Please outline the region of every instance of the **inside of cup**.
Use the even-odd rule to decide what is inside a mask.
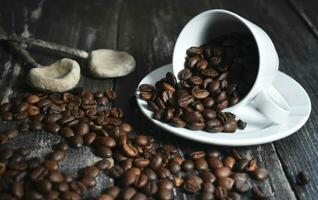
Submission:
[[[187,56],[186,53],[187,49],[193,46],[201,46],[205,44],[208,44],[220,38],[232,35],[239,35],[239,38],[242,39],[242,45],[235,47],[234,50],[229,48],[225,47],[229,54],[234,53],[236,57],[232,63],[230,63],[229,72],[229,79],[238,85],[238,92],[241,100],[245,97],[252,88],[256,80],[259,67],[259,55],[256,42],[250,30],[241,19],[234,14],[230,12],[222,10],[212,10],[200,14],[191,20],[183,29],[179,36],[175,46],[173,58],[173,71],[176,76],[184,67],[185,60]],[[236,52],[229,52],[234,51]]]

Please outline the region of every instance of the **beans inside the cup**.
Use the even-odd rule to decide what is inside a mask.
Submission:
[[[158,81],[154,86],[147,84],[140,85],[140,98],[146,100],[149,109],[153,111],[153,118],[164,122],[176,127],[184,127],[193,130],[204,130],[208,132],[226,132],[230,133],[235,132],[238,128],[243,130],[246,126],[246,122],[236,118],[234,114],[226,112],[221,112],[226,108],[235,105],[246,95],[251,88],[256,78],[258,63],[257,50],[252,38],[243,35],[233,34],[233,35],[218,37],[208,44],[204,44],[199,47],[191,47],[186,51],[185,68],[178,73],[179,83],[173,74],[169,72],[165,77]]]

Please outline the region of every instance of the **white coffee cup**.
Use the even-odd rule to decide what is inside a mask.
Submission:
[[[174,48],[172,66],[173,64],[173,72],[176,76],[184,67],[184,63],[186,55],[186,50],[190,47],[195,46],[199,46],[210,41],[215,37],[235,32],[237,33],[250,34],[254,39],[258,49],[259,63],[257,76],[253,86],[246,96],[235,105],[226,109],[226,111],[232,112],[239,107],[252,102],[256,108],[274,123],[282,123],[286,121],[289,115],[290,111],[288,103],[276,89],[271,84],[278,71],[279,61],[277,53],[272,41],[264,31],[256,25],[240,16],[230,11],[219,9],[214,9],[203,12],[196,16],[187,23],[179,35]]]

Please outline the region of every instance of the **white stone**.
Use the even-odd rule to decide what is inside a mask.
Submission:
[[[89,68],[92,75],[99,78],[111,78],[124,76],[132,72],[135,68],[136,63],[134,57],[129,54],[126,52],[118,51],[107,49],[98,49],[100,50],[95,50],[91,52],[89,60]]]
[[[78,83],[80,79],[80,67],[78,63],[72,59],[64,58],[48,66],[40,67],[38,68],[34,68],[29,71],[28,77],[28,83],[33,87],[43,91],[58,92],[64,92],[74,88]]]

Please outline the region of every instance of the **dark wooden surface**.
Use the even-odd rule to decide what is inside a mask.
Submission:
[[[317,13],[318,2],[307,0],[303,1],[289,0],[256,0],[245,2],[238,0],[173,0],[150,1],[142,0],[108,0],[83,1],[75,0],[30,0],[26,1],[16,0],[0,0],[0,23],[6,31],[27,37],[34,37],[75,47],[81,48],[88,51],[99,48],[109,48],[128,51],[136,58],[137,68],[133,73],[126,77],[115,79],[95,80],[85,73],[85,63],[81,63],[83,74],[81,78],[80,85],[92,90],[112,88],[120,95],[114,104],[123,108],[126,114],[125,118],[134,125],[137,132],[152,135],[157,139],[158,145],[169,143],[176,144],[182,154],[195,149],[207,149],[220,148],[226,152],[229,148],[204,145],[183,139],[170,134],[157,128],[144,118],[136,107],[129,103],[129,97],[132,97],[138,82],[151,71],[165,64],[170,63],[175,40],[178,34],[187,21],[197,14],[205,10],[215,8],[222,8],[232,10],[262,27],[271,37],[277,49],[280,59],[280,70],[288,74],[300,83],[307,90],[312,102],[312,113],[306,125],[289,137],[273,143],[263,145],[239,148],[239,152],[257,158],[262,166],[266,167],[271,173],[270,178],[262,184],[266,191],[272,194],[272,199],[284,200],[303,199],[318,199],[318,134],[318,110],[315,106],[318,102],[318,50],[318,17]],[[14,58],[0,47],[0,96],[3,101],[10,95],[26,90],[24,77],[27,71],[17,63]],[[49,151],[52,145],[62,139],[44,132],[35,132],[20,136],[8,144],[15,147],[30,145],[35,150],[34,155],[43,155]],[[62,164],[62,170],[71,173],[91,164],[97,159],[87,147],[77,150],[71,150],[67,152],[67,157]],[[295,176],[301,170],[307,170],[312,181],[304,187],[295,185]],[[48,64],[59,57],[34,50],[31,54],[42,64]],[[89,193],[93,195],[112,184],[112,180],[103,174],[98,179],[98,186]],[[194,199],[194,197],[181,195],[177,192],[176,199]],[[2,122],[1,130],[5,129],[8,125]]]

